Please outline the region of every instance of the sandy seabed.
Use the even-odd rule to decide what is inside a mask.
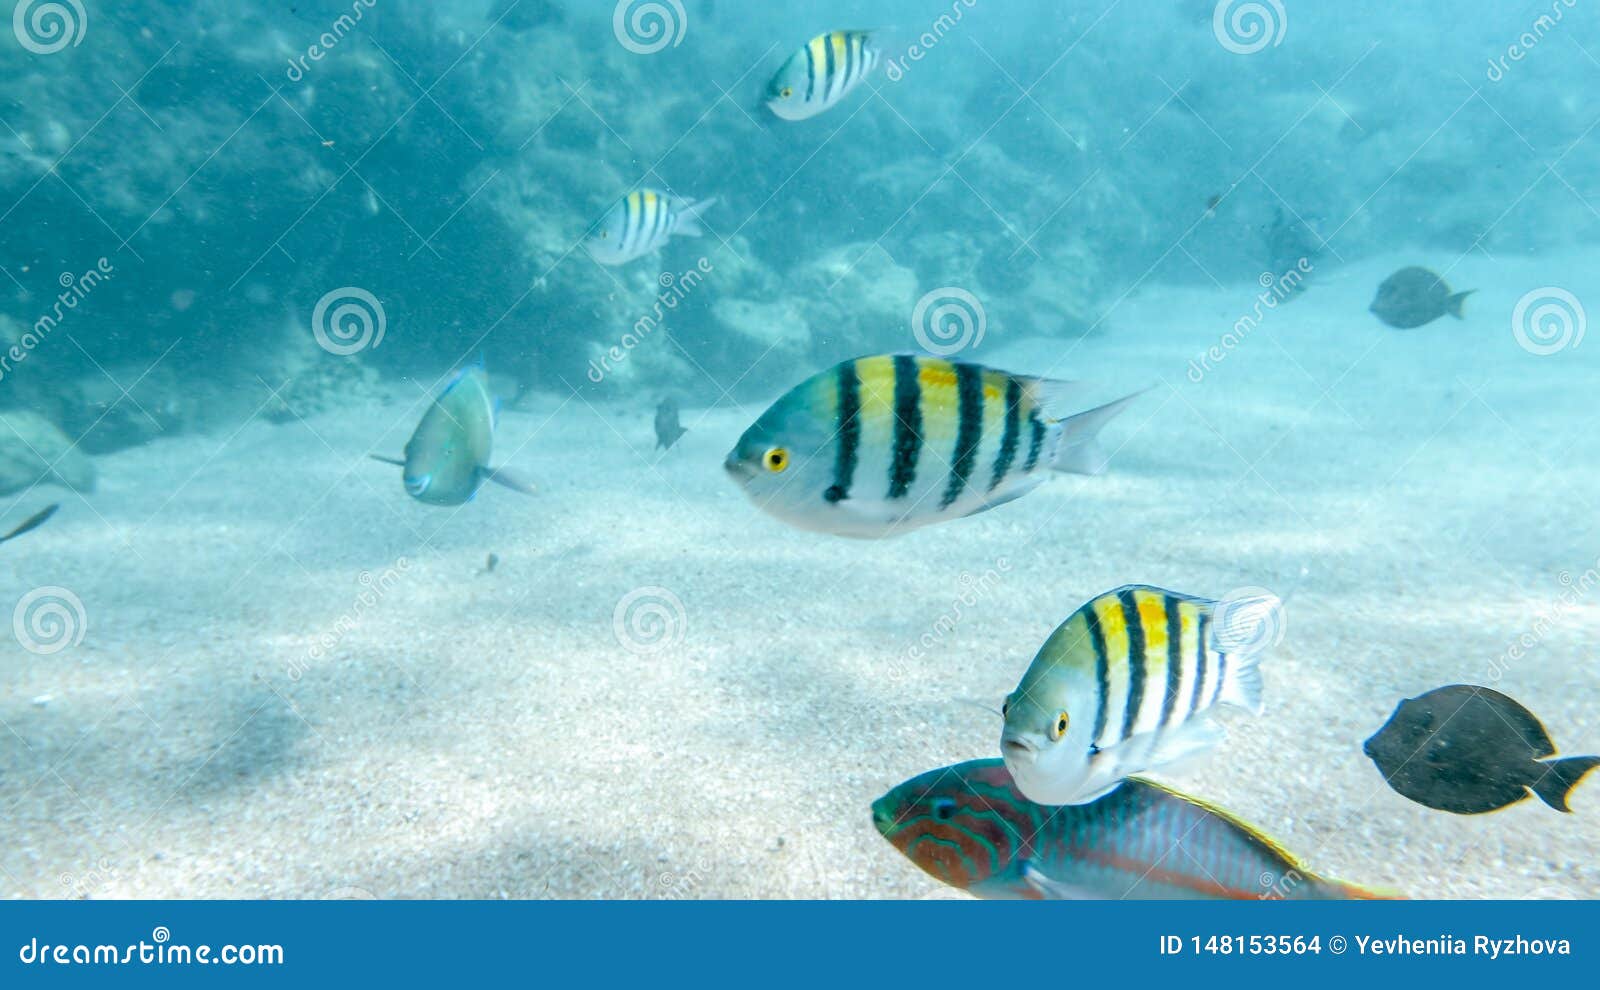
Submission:
[[[459,512],[416,504],[368,451],[398,452],[421,409],[414,403],[330,413],[287,427],[254,422],[233,435],[178,437],[102,459],[100,490],[0,553],[8,603],[41,586],[70,589],[87,617],[81,643],[45,656],[0,641],[0,894],[24,897],[942,897],[943,892],[874,832],[867,805],[888,787],[927,768],[997,753],[998,705],[1053,627],[1091,595],[1134,581],[1215,597],[1252,585],[1290,594],[1285,639],[1266,662],[1268,713],[1227,717],[1229,739],[1208,762],[1172,782],[1260,824],[1320,873],[1425,897],[1600,897],[1600,780],[1587,781],[1564,816],[1533,801],[1473,819],[1427,811],[1390,792],[1359,748],[1402,698],[1454,681],[1493,684],[1529,706],[1566,754],[1600,751],[1595,647],[1600,601],[1570,591],[1600,555],[1600,438],[1593,415],[1600,342],[1535,357],[1512,336],[1512,312],[1526,291],[1557,285],[1600,304],[1594,256],[1526,261],[1465,259],[1448,276],[1456,287],[1478,287],[1465,320],[1396,333],[1365,313],[1376,282],[1412,257],[1369,261],[1320,278],[1197,376],[1189,362],[1253,309],[1253,286],[1139,292],[1081,341],[988,339],[974,356],[999,368],[1095,381],[1106,396],[1156,386],[1107,433],[1114,467],[1101,478],[1063,477],[1004,509],[888,541],[853,542],[794,531],[755,511],[721,472],[720,459],[761,406],[686,408],[688,434],[672,452],[653,452],[649,396],[623,406],[543,398],[503,417],[497,451],[542,486],[536,499],[493,488]],[[40,490],[8,506],[8,527],[56,495]],[[1508,665],[1506,651],[1526,634],[1535,644]]]

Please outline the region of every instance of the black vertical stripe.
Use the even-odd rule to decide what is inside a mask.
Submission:
[[[824,493],[824,499],[830,503],[837,503],[849,497],[858,460],[861,428],[860,419],[860,383],[855,360],[842,363],[838,369],[838,423],[837,427],[838,445],[833,484]]]
[[[1218,652],[1217,661],[1217,670],[1216,683],[1211,694],[1211,698],[1207,705],[1215,705],[1221,693],[1227,675],[1228,657],[1226,653]]]
[[[1041,421],[1037,408],[1029,412],[1028,420],[1031,431],[1029,451],[1024,468],[1024,473],[1030,473],[1035,470],[1041,455],[1046,434],[1045,424]]]
[[[634,198],[631,193],[624,201],[624,209],[625,221],[623,234],[620,246],[625,250],[631,250],[634,244],[635,232],[635,219]]]
[[[825,59],[825,72],[823,78],[823,97],[825,101],[831,98],[835,80],[838,70],[833,36],[829,35],[824,39]]]
[[[954,367],[956,372],[958,399],[958,432],[949,482],[941,502],[941,508],[947,508],[959,498],[965,489],[974,464],[982,436],[984,412],[984,396],[981,367],[966,363],[955,363]]]
[[[1176,710],[1176,702],[1181,685],[1183,667],[1181,614],[1178,600],[1166,595],[1162,600],[1166,613],[1166,627],[1168,647],[1167,666],[1167,685],[1160,725],[1165,728],[1172,723]]]
[[[1103,738],[1108,716],[1109,692],[1109,676],[1107,651],[1104,633],[1092,602],[1083,608],[1096,661],[1096,673],[1098,704],[1094,732],[1090,743],[1097,744]]]
[[[915,357],[908,355],[898,355],[893,358],[895,415],[893,446],[889,480],[888,499],[905,498],[914,480],[922,444],[921,389],[918,364]]]
[[[808,43],[805,48],[808,69],[807,74],[807,88],[805,102],[810,103],[814,99],[816,84],[818,77],[818,70],[812,45]]]
[[[1196,675],[1186,716],[1191,715],[1198,711],[1200,706],[1200,693],[1207,673],[1208,653],[1206,644],[1209,633],[1210,614],[1203,609],[1199,611],[1197,640]]]
[[[1123,721],[1122,738],[1126,739],[1132,737],[1143,701],[1147,671],[1145,654],[1146,637],[1142,622],[1132,590],[1124,588],[1117,596],[1123,615],[1129,643],[1128,657],[1129,687],[1128,699]]]
[[[842,81],[840,88],[841,92],[850,86],[853,81],[857,69],[855,39],[847,34],[843,36],[846,58]]]
[[[1008,378],[1005,419],[1000,448],[995,461],[991,481],[988,487],[991,492],[1000,485],[1014,462],[1020,438],[1020,407],[1022,395],[1022,385],[1014,378]]]

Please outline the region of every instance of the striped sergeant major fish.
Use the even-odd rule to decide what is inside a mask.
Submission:
[[[1058,808],[1033,802],[1021,793],[1000,759],[986,759],[930,771],[896,786],[871,805],[875,828],[904,855],[933,878],[982,899],[1303,900],[1392,898],[1398,896],[1319,877],[1258,829],[1218,808],[1146,780],[1132,779],[1092,804]]]
[[[807,380],[779,399],[746,431],[725,460],[725,469],[759,508],[798,528],[857,538],[879,538],[987,510],[1025,495],[1056,471],[1098,473],[1106,463],[1094,437],[1134,396],[1061,420],[1049,413],[1071,385],[918,355],[902,354],[855,358]]]
[[[1098,596],[1075,611],[1046,641],[1003,708],[1002,756],[1019,789],[1031,800],[1048,805],[1083,805],[1104,796],[1128,775],[1148,772],[1199,756],[1222,739],[1222,730],[1209,718],[1216,705],[1230,705],[1259,714],[1262,710],[1261,637],[1254,634],[1282,605],[1269,593],[1222,603],[1135,584]]]
[[[697,201],[678,198],[653,190],[640,190],[629,194],[609,210],[596,229],[583,244],[594,261],[607,266],[620,266],[658,251],[674,236],[698,237],[704,235],[699,216],[716,202],[715,198]]]
[[[799,121],[814,117],[836,106],[874,70],[881,58],[867,31],[833,31],[813,39],[791,57],[769,83],[765,103],[775,115],[784,120]]]

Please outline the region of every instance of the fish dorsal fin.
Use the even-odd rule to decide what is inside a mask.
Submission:
[[[1321,882],[1321,878],[1305,867],[1303,863],[1283,846],[1279,841],[1215,803],[1186,794],[1162,783],[1141,777],[1128,778],[1156,789],[1169,796],[1201,809],[1245,833],[1268,849],[1289,868],[1312,881]]]

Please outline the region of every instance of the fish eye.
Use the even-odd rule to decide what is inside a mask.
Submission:
[[[1002,702],[1001,714],[1003,718],[1008,716],[1009,712],[1009,698]]]
[[[601,230],[600,235],[601,239],[609,239],[609,230]]]
[[[932,811],[936,820],[943,821],[948,821],[953,818],[956,810],[956,804],[954,800],[949,798],[938,798],[932,804]]]
[[[1063,710],[1057,716],[1050,728],[1050,737],[1051,741],[1058,741],[1067,733],[1070,722],[1069,714]]]
[[[782,473],[789,467],[789,452],[784,448],[776,447],[768,450],[763,457],[763,463],[767,470],[773,473]]]
[[[784,100],[792,97],[794,91],[792,87],[786,87],[781,88],[780,95]]]

